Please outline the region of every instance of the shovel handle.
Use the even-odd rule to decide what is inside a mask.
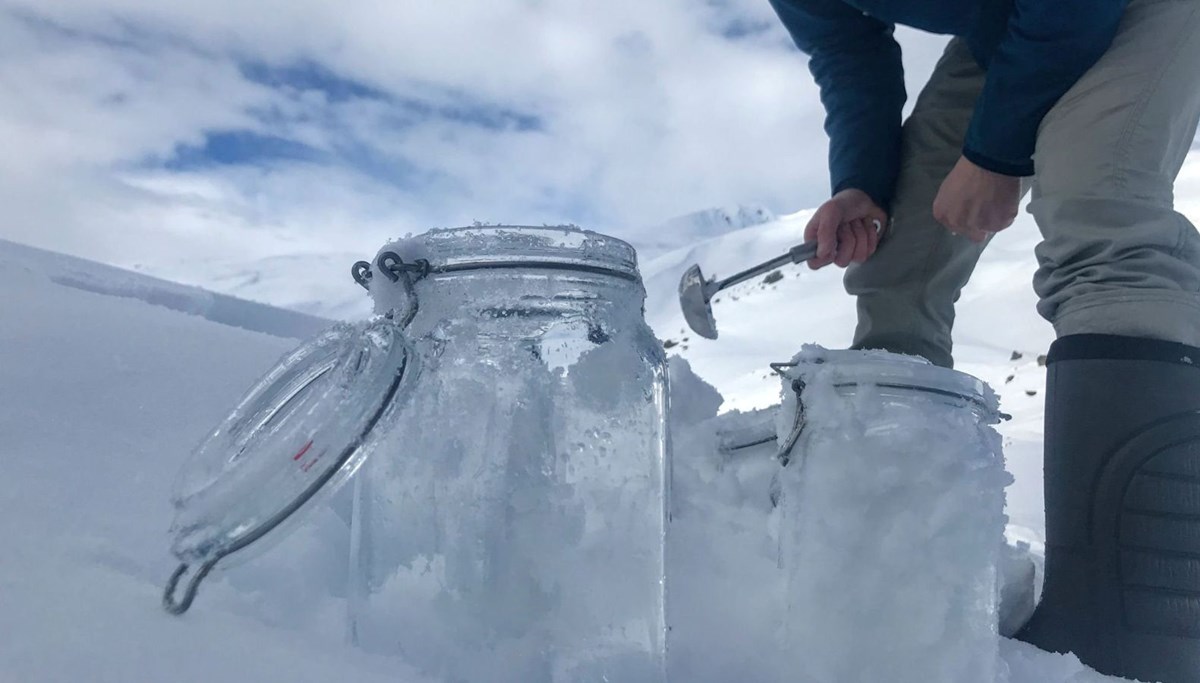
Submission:
[[[716,293],[736,284],[752,279],[788,264],[799,264],[809,260],[816,256],[818,249],[817,241],[810,241],[793,247],[785,254],[718,281],[716,279],[704,280],[698,265],[695,265],[684,274],[679,287],[681,306],[684,310],[685,318],[694,331],[708,338],[716,338],[715,326],[711,323],[703,324],[694,321],[692,316],[704,316],[711,322],[711,299]],[[876,234],[882,237],[884,227],[879,219],[873,221]]]
[[[799,264],[807,261],[816,256],[818,248],[818,244],[814,241],[804,243],[791,248],[789,253],[792,263]]]
[[[788,251],[793,263],[798,264],[809,260],[817,256],[818,246],[816,241],[802,243],[792,248]],[[882,222],[876,219],[872,221],[877,236],[881,238],[884,229]]]
[[[791,248],[788,253],[733,275],[718,282],[712,282],[705,285],[705,299],[706,303],[716,293],[729,287],[759,276],[785,265],[802,263],[814,257],[817,251],[817,244],[814,240]]]

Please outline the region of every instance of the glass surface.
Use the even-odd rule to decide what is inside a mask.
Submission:
[[[358,645],[373,652],[399,654],[438,680],[507,683],[618,681],[633,683],[662,681],[665,652],[664,569],[666,434],[666,377],[662,349],[640,316],[644,297],[629,245],[596,234],[567,229],[472,228],[434,232],[387,246],[407,260],[429,258],[435,271],[414,285],[419,310],[407,330],[424,369],[407,406],[380,424],[374,451],[356,478],[353,520],[351,636]],[[405,291],[376,277],[371,289],[379,312],[404,306]],[[488,263],[531,259],[538,267],[490,267]],[[438,274],[440,263],[469,263],[480,267]]]
[[[233,412],[191,453],[176,479],[172,500],[175,507],[172,551],[184,563],[198,563],[230,553],[271,533],[274,537],[283,523],[318,493],[326,496],[350,475],[366,453],[360,443],[392,399],[408,361],[406,348],[395,324],[382,318],[361,325],[337,325],[289,353],[247,393]]]
[[[901,683],[951,683],[994,679],[997,665],[996,565],[1005,527],[1004,488],[1012,479],[1004,470],[1000,436],[991,426],[1000,420],[995,396],[985,384],[965,374],[906,357],[879,352],[809,350],[787,374],[785,386],[802,381],[801,398],[787,390],[781,416],[780,435],[792,434],[791,423],[800,411],[804,421],[785,468],[779,470],[780,512],[779,552],[788,602],[779,655],[783,666],[802,680],[886,680]]]

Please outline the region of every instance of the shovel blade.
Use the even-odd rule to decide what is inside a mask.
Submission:
[[[679,286],[679,299],[683,315],[689,327],[697,334],[708,339],[716,339],[718,335],[710,301],[706,291],[706,283],[699,265],[692,265],[682,276]]]

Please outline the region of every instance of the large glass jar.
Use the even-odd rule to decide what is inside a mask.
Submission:
[[[372,652],[395,654],[441,680],[498,683],[662,681],[665,657],[664,546],[667,478],[666,377],[663,350],[641,317],[644,295],[632,247],[616,239],[572,228],[476,227],[433,231],[385,246],[377,258],[368,284],[378,312],[402,322],[421,369],[413,384],[373,429],[371,449],[353,482],[350,630],[353,641]]]

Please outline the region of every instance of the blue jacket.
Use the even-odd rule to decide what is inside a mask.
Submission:
[[[1032,157],[1040,121],[1057,101],[1110,46],[1128,0],[770,0],[798,47],[810,56],[810,69],[818,85],[827,114],[825,127],[830,139],[829,159],[833,193],[851,187],[863,190],[885,209],[890,205],[899,164],[901,113],[906,98],[900,48],[892,36],[896,24],[962,37],[987,75],[964,142],[963,155],[978,166],[1006,175],[1021,176],[1033,174]]]

